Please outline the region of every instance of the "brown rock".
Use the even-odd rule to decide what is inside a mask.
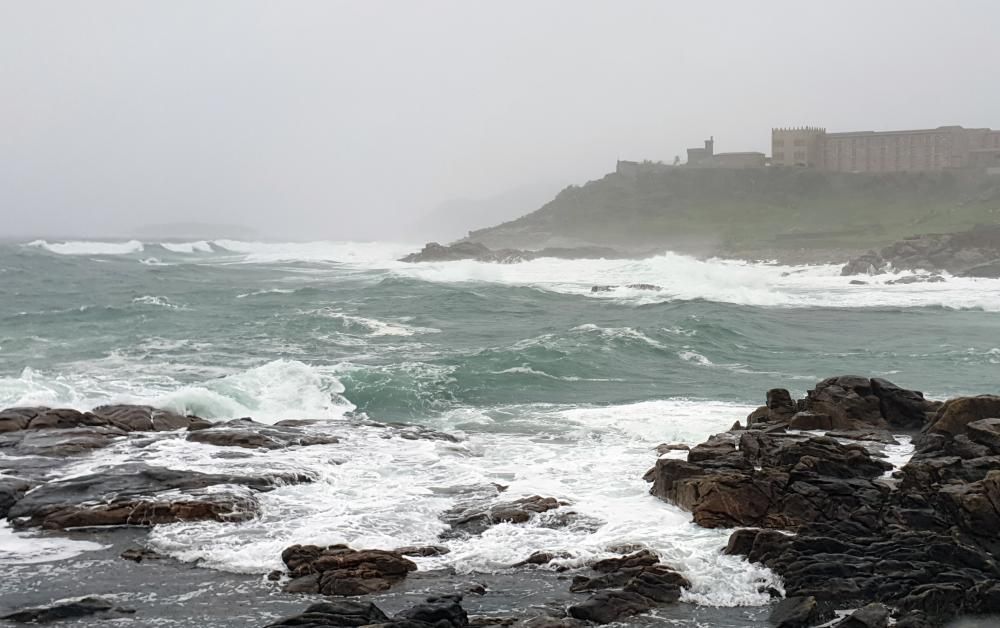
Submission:
[[[342,544],[328,547],[294,545],[282,552],[282,558],[294,579],[286,586],[286,591],[321,593],[327,595],[362,595],[387,590],[405,578],[408,572],[416,570],[416,564],[395,552],[380,550],[354,550]]]

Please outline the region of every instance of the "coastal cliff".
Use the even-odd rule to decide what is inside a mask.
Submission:
[[[976,225],[996,223],[1000,217],[1000,179],[955,172],[871,174],[834,173],[795,168],[703,169],[676,167],[629,176],[613,173],[580,186],[569,186],[541,208],[513,221],[471,232],[465,240],[482,243],[491,248],[533,248],[600,245],[640,254],[666,248],[688,254],[806,262],[843,261],[846,256],[859,254],[917,234],[964,230]]]

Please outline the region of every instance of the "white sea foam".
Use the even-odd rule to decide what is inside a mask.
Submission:
[[[476,538],[446,541],[452,553],[440,557],[417,559],[422,568],[450,567],[465,572],[502,570],[539,549],[564,550],[571,556],[560,563],[570,566],[613,555],[609,548],[626,543],[642,544],[659,552],[665,561],[682,571],[693,582],[684,599],[699,603],[723,605],[760,604],[768,600],[760,585],[780,587],[780,581],[767,570],[721,553],[729,532],[693,526],[688,514],[650,496],[641,473],[655,461],[654,445],[662,441],[694,442],[746,415],[748,407],[681,400],[664,400],[636,404],[586,408],[516,406],[497,409],[498,414],[486,420],[494,431],[470,435],[462,442],[392,438],[381,428],[339,421],[318,428],[340,435],[341,443],[286,451],[254,453],[253,458],[219,459],[212,446],[189,443],[179,438],[162,440],[142,448],[144,462],[200,471],[258,472],[303,471],[317,478],[313,483],[285,486],[259,496],[264,513],[261,519],[237,525],[202,522],[157,526],[149,537],[155,549],[204,566],[240,572],[261,573],[280,567],[280,551],[292,543],[347,543],[360,547],[390,548],[408,544],[439,543],[438,536],[445,528],[439,517],[467,488],[498,482],[510,487],[500,500],[538,493],[571,501],[573,511],[595,524],[551,528],[538,521],[522,525],[499,524]],[[139,454],[122,443],[103,453],[100,462],[125,461]],[[439,418],[438,427],[467,423],[476,410],[466,409]],[[79,464],[73,472],[85,472],[96,461]]]
[[[980,309],[1000,312],[1000,280],[950,277],[939,283],[891,284],[887,282],[914,274],[907,272],[863,278],[866,285],[851,285],[858,277],[840,276],[840,265],[791,266],[717,259],[703,260],[672,253],[639,260],[583,260],[539,259],[517,264],[494,264],[468,260],[448,262],[409,264],[388,261],[383,267],[394,273],[427,281],[450,283],[463,282],[485,282],[529,287],[590,298],[638,304],[701,299],[720,302],[769,307],[902,307],[937,306],[959,309]],[[591,292],[593,285],[620,286],[643,283],[658,285],[661,290],[643,290],[620,287],[609,291]]]
[[[43,405],[87,410],[104,403],[131,403],[148,404],[210,419],[227,419],[251,416],[259,421],[270,422],[288,418],[336,418],[353,409],[353,405],[341,396],[344,389],[334,372],[335,368],[314,367],[295,360],[281,359],[195,384],[183,385],[161,372],[151,376],[136,371],[124,358],[118,368],[108,369],[82,368],[71,372],[55,374],[24,368],[18,377],[0,377],[0,407]]]
[[[75,241],[70,241],[55,243],[50,243],[44,240],[36,240],[27,245],[39,248],[61,255],[123,255],[136,253],[144,251],[144,244],[136,239],[125,242]]]
[[[180,305],[172,303],[170,301],[167,297],[154,295],[144,295],[142,296],[133,298],[131,303],[142,305],[147,305],[177,310],[188,309],[186,305]]]
[[[191,254],[199,252],[209,253],[213,252],[211,244],[206,241],[197,241],[193,242],[164,242],[159,244],[167,250],[176,253],[184,253]]]
[[[214,240],[212,244],[227,251],[244,254],[244,260],[251,263],[296,261],[311,262],[339,262],[366,266],[381,265],[399,258],[415,249],[414,245],[382,242],[338,242],[328,241],[283,243],[273,242],[251,242],[231,240]]]
[[[12,565],[42,563],[69,559],[89,551],[97,551],[108,547],[94,542],[76,540],[52,536],[35,531],[15,532],[6,521],[0,521],[0,565]]]
[[[244,298],[272,294],[292,294],[296,291],[293,289],[271,288],[273,289],[265,289],[239,294],[235,298]]]
[[[371,318],[348,314],[329,308],[321,308],[302,312],[305,314],[312,314],[342,321],[349,327],[360,328],[369,336],[411,336],[417,333],[439,333],[440,329],[407,325],[401,322],[392,323]]]

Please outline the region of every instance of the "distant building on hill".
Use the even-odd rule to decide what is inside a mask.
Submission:
[[[766,158],[763,152],[742,152],[714,153],[714,136],[708,139],[704,141],[704,147],[688,148],[687,152],[688,158],[686,167],[738,169],[747,168],[763,168],[766,164]]]
[[[814,127],[772,129],[772,165],[807,167],[829,171],[875,173],[936,171],[971,168],[992,171],[1000,169],[1000,131],[985,128],[967,129],[960,126],[944,126],[932,129],[875,132],[871,131],[828,133],[825,129]]]

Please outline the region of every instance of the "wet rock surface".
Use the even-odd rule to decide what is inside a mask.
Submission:
[[[282,552],[282,560],[287,567],[291,580],[285,587],[286,592],[321,593],[325,595],[356,596],[387,590],[404,579],[408,573],[416,570],[417,565],[397,552],[381,550],[354,550],[345,545],[323,547],[312,545],[293,545]]]
[[[252,449],[260,448],[267,449],[279,449],[295,446],[307,446],[339,443],[339,439],[333,435],[311,433],[297,426],[289,425],[269,425],[258,423],[250,419],[238,419],[222,423],[215,423],[210,426],[190,432],[187,436],[188,441],[224,447],[238,447]]]
[[[309,481],[307,477],[280,474],[270,477],[242,476],[181,471],[132,463],[95,473],[49,482],[29,492],[10,507],[7,516],[18,525],[26,527],[64,528],[85,526],[136,525],[144,526],[202,519],[221,521],[244,521],[257,515],[260,508],[254,493],[272,489],[278,484]]]
[[[825,607],[865,607],[837,624],[847,626],[885,625],[888,616],[877,603],[893,606],[900,615],[898,625],[941,625],[959,614],[1000,614],[1000,418],[1000,396],[960,397],[941,404],[925,400],[920,393],[903,389],[883,380],[846,376],[823,380],[803,400],[793,401],[780,388],[768,394],[768,404],[751,414],[749,428],[715,436],[691,450],[687,461],[662,457],[647,475],[653,494],[692,512],[695,523],[711,527],[754,526],[733,532],[725,551],[765,564],[783,577],[788,598],[776,608],[771,622],[779,626],[812,626],[826,616]],[[914,438],[915,452],[907,463],[888,476],[889,466],[868,448],[880,440],[845,443],[838,439],[790,432],[803,412],[826,416],[849,431],[833,432],[843,438],[853,433],[882,435],[882,429],[922,429]]]
[[[593,571],[601,574],[591,577],[580,575],[574,577],[570,589],[574,592],[592,592],[586,600],[570,606],[567,610],[571,617],[580,620],[604,624],[620,621],[664,605],[675,604],[680,598],[682,588],[690,588],[690,583],[681,575],[667,565],[662,563],[656,554],[648,550],[642,550],[631,555],[599,561],[592,566]]]
[[[441,534],[441,539],[459,538],[481,534],[490,527],[500,523],[525,523],[536,515],[569,505],[554,498],[535,495],[514,500],[496,503],[476,500],[460,504],[443,514],[442,519],[450,525],[450,529]]]
[[[914,236],[895,243],[877,251],[871,251],[849,261],[842,269],[842,275],[867,274],[879,274],[892,271],[907,270],[945,271],[957,276],[978,277],[1000,277],[1000,226],[990,225],[959,233]]]
[[[47,606],[23,609],[0,617],[0,619],[13,622],[38,624],[85,617],[107,612],[112,610],[116,607],[111,601],[98,597],[87,597],[79,599],[55,603]]]
[[[400,261],[412,263],[466,260],[474,260],[482,262],[515,263],[541,258],[584,259],[619,259],[627,256],[616,250],[604,247],[585,247],[563,248],[553,247],[536,250],[504,249],[493,250],[478,242],[460,242],[448,245],[432,242],[426,244],[421,251],[402,257]]]

